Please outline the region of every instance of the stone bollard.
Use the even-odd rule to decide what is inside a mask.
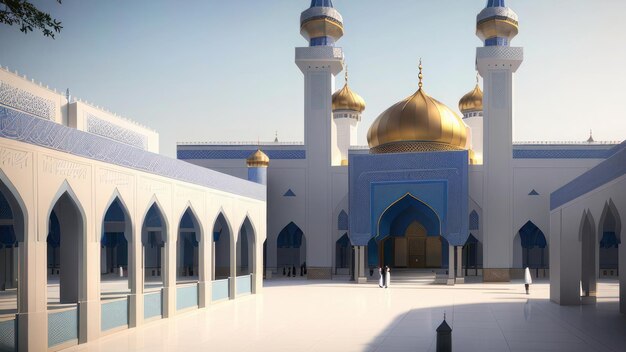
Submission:
[[[451,337],[452,329],[447,323],[445,319],[445,312],[444,314],[444,320],[436,330],[437,334],[437,338],[436,349],[437,352],[452,352],[452,335]]]

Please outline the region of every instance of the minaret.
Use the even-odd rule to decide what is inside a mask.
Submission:
[[[343,19],[330,0],[312,0],[310,8],[301,13],[301,34],[308,42],[310,46],[296,48],[295,61],[304,76],[304,140],[306,151],[306,164],[308,171],[306,178],[306,220],[305,231],[308,253],[316,253],[315,256],[307,255],[308,276],[318,278],[331,278],[332,257],[330,251],[332,240],[331,212],[329,208],[331,201],[331,174],[330,170],[332,163],[333,150],[337,151],[335,126],[332,120],[332,105],[331,96],[334,89],[334,78],[343,68],[343,50],[334,45],[343,35]]]
[[[470,145],[468,146],[470,151],[470,164],[482,164],[483,154],[483,93],[479,85],[479,79],[477,73],[475,89],[463,96],[459,102],[459,109],[463,115],[463,120],[470,129],[471,133]]]
[[[254,182],[265,185],[267,185],[267,169],[269,165],[270,159],[260,148],[248,157],[246,161],[247,166],[248,170],[248,180]]]
[[[477,48],[476,61],[477,70],[483,78],[484,98],[483,105],[484,123],[483,180],[483,226],[484,242],[483,277],[484,281],[509,281],[512,264],[513,223],[512,218],[512,132],[514,108],[513,92],[514,74],[523,61],[523,49],[519,47],[511,47],[510,42],[518,34],[518,17],[510,8],[506,7],[504,0],[489,0],[486,7],[477,16],[477,36],[484,42],[484,46]]]
[[[357,130],[358,124],[361,120],[362,113],[365,109],[365,101],[357,94],[351,90],[348,84],[348,69],[346,65],[345,74],[345,84],[343,88],[333,94],[332,101],[333,119],[335,123],[337,131],[337,144],[340,155],[332,158],[334,162],[338,158],[343,166],[348,165],[348,153],[350,146],[357,145]]]

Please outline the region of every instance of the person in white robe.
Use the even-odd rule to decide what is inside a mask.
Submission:
[[[382,288],[384,284],[383,276],[383,272],[381,267],[379,265],[378,269],[379,277],[379,287]]]
[[[530,271],[528,267],[526,267],[524,276],[525,288],[526,294],[529,294],[529,287],[531,283],[532,285],[532,279]]]
[[[390,270],[388,266],[385,266],[385,270],[384,268],[386,274],[385,277],[385,288],[388,288],[390,284]]]

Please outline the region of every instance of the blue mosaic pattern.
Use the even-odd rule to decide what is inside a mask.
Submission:
[[[131,130],[122,127],[88,113],[86,113],[86,130],[91,133],[112,139],[141,149],[147,150],[148,140],[147,136]]]
[[[162,295],[161,291],[154,293],[149,293],[144,295],[144,319],[147,319],[155,317],[162,317]]]
[[[176,300],[176,305],[178,311],[184,309],[198,306],[198,288],[197,284],[192,286],[177,287]]]
[[[40,119],[8,108],[0,107],[0,137],[23,142],[83,157],[154,174],[242,196],[264,201],[266,197],[266,187],[258,184],[212,170],[143,150],[93,134],[71,128],[49,121]]]
[[[553,210],[605,184],[622,176],[626,175],[626,142],[623,142],[616,148],[611,149],[615,154],[609,158],[552,193],[550,196],[550,209]]]
[[[513,158],[516,159],[604,159],[612,155],[612,149],[597,149],[548,149],[544,150],[530,149],[513,149]]]
[[[16,319],[0,322],[0,351],[16,351]]]
[[[230,298],[229,297],[229,280],[231,279],[225,279],[221,280],[218,280],[212,281],[212,301],[218,301],[226,299]]]
[[[445,214],[440,214],[442,218],[442,236],[454,245],[463,245],[466,241],[469,234],[468,229],[468,179],[467,150],[458,152],[440,152],[393,154],[350,154],[349,159],[350,231],[350,237],[353,245],[366,245],[375,234],[371,232],[373,219],[371,194],[374,183],[403,183],[409,185],[420,182],[437,180],[447,182],[448,188],[445,203]]]
[[[236,279],[236,289],[237,295],[246,294],[250,294],[251,292],[251,275],[246,275],[244,276],[238,276]]]
[[[48,347],[55,346],[70,341],[78,339],[78,309],[74,308],[66,311],[58,312],[52,312],[48,314]]]
[[[47,120],[55,120],[55,105],[53,101],[48,99],[43,98],[26,91],[20,89],[3,82],[0,82],[0,103],[5,105],[25,112]]]
[[[257,150],[256,149],[242,150],[212,150],[208,149],[202,150],[179,150],[177,152],[177,159],[182,160],[216,160],[239,159],[245,160],[253,153]],[[272,160],[291,160],[306,159],[306,151],[297,149],[298,150],[264,150],[264,153]]]
[[[126,297],[125,299],[113,301],[114,302],[103,303],[101,306],[101,331],[106,331],[115,328],[128,325],[129,305],[128,300]]]

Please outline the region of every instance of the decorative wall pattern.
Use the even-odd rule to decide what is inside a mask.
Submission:
[[[162,316],[162,295],[160,290],[158,292],[146,294],[144,296],[144,319],[148,319],[153,317]]]
[[[148,143],[148,137],[142,134],[122,127],[88,113],[84,113],[85,119],[86,131],[124,143],[147,151]]]
[[[16,351],[16,319],[6,320],[7,321],[0,322],[0,351]]]
[[[217,159],[247,159],[250,155],[256,151],[256,149],[244,150],[215,150],[211,149],[197,150],[179,150],[177,152],[177,159],[182,160],[201,160],[206,159],[210,160]],[[306,150],[264,150],[264,154],[265,152],[271,160],[306,159]]]
[[[4,107],[0,107],[0,137],[23,142],[107,163],[142,171],[242,196],[264,201],[266,197],[266,187],[261,185],[192,164],[139,149],[120,142],[82,131],[71,128]]]
[[[112,302],[103,303],[101,307],[101,330],[104,331],[119,327],[128,325],[128,299],[121,300],[117,300]]]
[[[516,159],[604,159],[612,155],[612,149],[603,149],[590,148],[586,149],[513,149],[513,158]]]
[[[12,86],[4,82],[0,82],[0,103],[5,105],[25,112],[48,120],[55,120],[55,110],[56,106],[54,102],[51,100],[43,98],[18,88]]]
[[[236,290],[238,295],[243,294],[247,294],[251,293],[251,275],[245,275],[243,276],[238,276],[236,279]]]
[[[218,301],[229,298],[229,279],[224,279],[222,280],[218,280],[212,281],[212,301]]]
[[[55,313],[48,313],[48,347],[50,347],[70,341],[78,339],[78,309],[74,308],[69,310]]]

